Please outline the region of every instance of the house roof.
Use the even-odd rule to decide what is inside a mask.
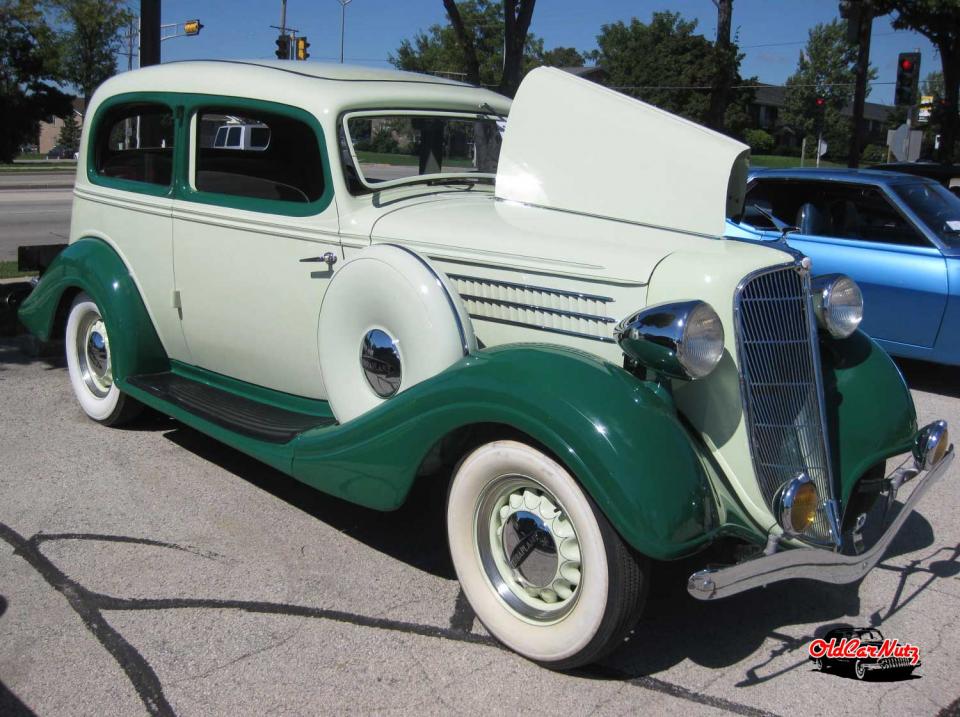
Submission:
[[[766,85],[759,85],[755,90],[755,104],[771,106],[780,108],[785,106],[786,88],[782,86]],[[864,109],[864,119],[882,122],[887,121],[889,114],[896,109],[892,106],[871,102],[865,102]],[[848,105],[842,109],[842,114],[846,116],[852,116],[852,105]]]

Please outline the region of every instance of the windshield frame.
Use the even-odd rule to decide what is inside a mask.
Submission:
[[[359,182],[367,189],[375,192],[387,188],[429,182],[457,181],[483,179],[493,182],[496,178],[496,173],[468,172],[445,172],[425,174],[369,183],[361,168],[349,127],[349,121],[354,118],[373,117],[450,117],[468,121],[487,120],[498,124],[503,118],[489,112],[413,109],[382,109],[348,111],[341,116],[340,124],[345,140],[347,149]]]

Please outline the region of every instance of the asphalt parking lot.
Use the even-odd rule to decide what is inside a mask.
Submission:
[[[691,714],[938,714],[958,699],[960,660],[960,494],[957,462],[910,519],[882,565],[857,586],[831,587],[798,580],[705,605],[686,596],[683,581],[699,561],[655,566],[654,585],[645,617],[625,646],[600,666],[572,674],[552,674],[496,646],[476,622],[453,577],[434,491],[421,490],[403,510],[388,515],[372,512],[326,497],[171,420],[151,414],[128,430],[108,430],[86,419],[74,402],[62,361],[30,358],[10,339],[0,341],[0,715],[207,715],[369,713],[434,713]],[[837,624],[868,625],[920,647],[923,664],[911,680],[866,682],[813,671],[805,653],[809,640]],[[922,422],[941,417],[960,427],[960,383],[954,371],[915,363],[906,367]]]

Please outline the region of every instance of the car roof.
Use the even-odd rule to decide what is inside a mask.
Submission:
[[[924,182],[934,181],[926,177],[898,172],[868,169],[828,168],[806,168],[776,169],[756,168],[750,170],[749,179],[787,179],[865,183],[876,184],[896,184]]]
[[[304,61],[254,60],[189,60],[168,62],[118,74],[105,81],[96,91],[88,113],[96,114],[100,103],[112,96],[140,92],[174,92],[245,97],[282,103],[311,109],[316,114],[334,117],[336,112],[354,109],[427,107],[438,110],[475,109],[485,104],[504,114],[510,111],[510,99],[490,90],[436,76],[387,69]]]
[[[467,87],[472,85],[442,77],[398,70],[345,64],[312,62],[295,62],[279,60],[245,59],[211,59],[209,60],[189,60],[165,62],[163,66],[180,66],[196,64],[221,63],[232,66],[231,71],[241,71],[244,66],[260,67],[322,80],[349,82],[406,82],[449,85]]]

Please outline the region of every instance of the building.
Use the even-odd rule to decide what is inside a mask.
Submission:
[[[39,128],[37,145],[39,154],[44,156],[52,150],[57,144],[57,140],[64,123],[64,119],[59,117],[54,117],[48,122],[43,121],[39,123]],[[75,98],[72,102],[73,110],[76,121],[82,126],[85,108],[84,98]]]
[[[783,124],[781,117],[785,104],[786,88],[781,86],[761,85],[755,89],[755,98],[750,108],[753,126],[764,130],[774,136],[778,145],[791,146],[798,146],[802,140],[788,127]],[[866,127],[865,143],[885,145],[890,114],[896,107],[865,101],[864,112],[864,120]],[[841,111],[844,116],[853,117],[852,105],[848,105]]]

